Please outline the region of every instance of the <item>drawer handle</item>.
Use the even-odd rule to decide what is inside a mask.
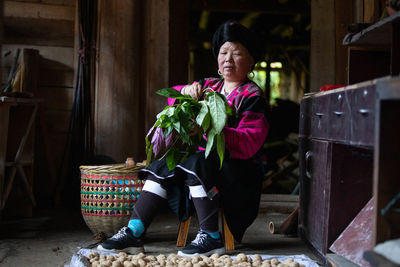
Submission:
[[[310,180],[312,178],[311,173],[311,167],[312,153],[311,151],[307,151],[305,155],[305,164],[306,178],[307,176]]]
[[[369,109],[360,109],[358,110],[360,114],[365,115],[371,112],[370,111]]]
[[[325,113],[317,113],[319,112],[315,113],[315,115],[321,118],[324,114]]]
[[[338,116],[340,116],[344,114],[344,112],[336,111],[333,112],[333,113]]]

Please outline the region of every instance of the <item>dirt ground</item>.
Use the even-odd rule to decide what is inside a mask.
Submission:
[[[80,214],[65,210],[60,211],[42,211],[32,218],[12,221],[1,222],[0,241],[0,266],[36,266],[40,267],[69,265],[72,255],[81,248],[87,248],[96,242],[93,235],[84,222]],[[270,234],[268,228],[268,222],[282,216],[282,214],[262,213],[247,231],[241,243],[235,245],[236,249],[229,253],[234,254],[242,253],[251,254],[288,255],[304,254],[315,260],[314,256],[311,252],[299,238]],[[178,221],[171,213],[158,215],[146,233],[145,246],[146,253],[155,255],[162,254],[176,253],[179,248],[175,246],[178,226]],[[194,238],[198,230],[197,218],[193,218],[190,228],[188,242]]]

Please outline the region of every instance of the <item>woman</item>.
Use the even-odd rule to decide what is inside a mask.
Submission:
[[[257,153],[263,145],[267,135],[269,126],[266,118],[269,108],[261,90],[256,84],[248,79],[248,75],[252,72],[255,64],[261,57],[260,48],[255,36],[245,27],[234,21],[228,21],[219,27],[213,37],[213,52],[218,62],[218,72],[223,78],[207,78],[189,85],[176,87],[182,93],[201,100],[204,88],[210,88],[225,95],[229,104],[235,111],[236,116],[229,119],[228,126],[223,129],[227,151],[221,169],[217,153],[213,152],[206,159],[203,151],[199,151],[185,160],[172,171],[168,170],[165,160],[156,160],[145,169],[140,172],[139,177],[146,180],[140,198],[134,208],[128,226],[121,229],[116,235],[99,245],[97,249],[136,253],[143,249],[141,237],[161,207],[167,202],[180,221],[184,221],[190,216],[194,206],[199,220],[200,230],[194,240],[177,254],[184,256],[220,254],[226,252],[218,228],[218,211],[222,208],[229,227],[236,241],[241,241],[244,233],[257,216],[261,191],[262,174],[260,165],[257,161]],[[173,104],[171,98],[168,104]]]

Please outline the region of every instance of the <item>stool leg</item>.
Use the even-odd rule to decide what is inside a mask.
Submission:
[[[226,222],[225,216],[224,215],[222,211],[221,214],[221,219],[223,226],[223,236],[225,244],[226,251],[227,250],[233,250],[235,249],[234,242],[234,238]]]
[[[180,222],[178,230],[178,235],[176,245],[178,247],[182,247],[186,246],[186,244],[189,228],[191,220],[191,217],[189,217],[186,221],[182,222]]]

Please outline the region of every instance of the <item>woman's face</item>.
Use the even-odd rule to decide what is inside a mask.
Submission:
[[[237,42],[225,42],[221,47],[219,51],[218,58],[218,67],[226,81],[239,82],[243,81],[247,78],[247,74],[251,72],[251,66],[253,65],[254,61],[252,57],[248,51],[241,43]]]

